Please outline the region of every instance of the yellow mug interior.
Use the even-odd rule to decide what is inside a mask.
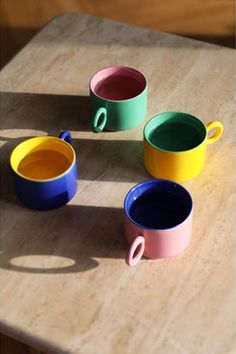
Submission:
[[[11,155],[10,162],[13,171],[20,176],[27,179],[37,181],[45,181],[59,177],[67,172],[75,161],[75,153],[71,145],[60,138],[46,136],[48,137],[37,137],[29,139],[19,144],[13,151]]]

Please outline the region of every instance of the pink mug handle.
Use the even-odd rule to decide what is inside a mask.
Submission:
[[[128,250],[126,257],[126,263],[131,267],[136,265],[142,257],[144,252],[145,246],[145,240],[143,236],[137,236],[132,243]],[[136,255],[134,257],[134,255],[137,250],[139,246],[139,249]]]

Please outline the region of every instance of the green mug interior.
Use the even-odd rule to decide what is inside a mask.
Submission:
[[[144,136],[149,144],[161,150],[171,152],[177,152],[190,150],[198,146],[206,139],[207,133],[205,126],[199,119],[193,116],[186,113],[176,112],[168,112],[164,113],[161,113],[149,120],[144,129]]]

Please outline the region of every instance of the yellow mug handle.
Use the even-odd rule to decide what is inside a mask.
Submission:
[[[215,128],[216,130],[213,136],[209,137],[208,137],[206,142],[207,144],[211,144],[218,140],[221,136],[223,132],[224,128],[222,123],[219,121],[211,121],[213,122],[209,122],[206,126],[207,131],[208,135],[210,131],[211,130]]]

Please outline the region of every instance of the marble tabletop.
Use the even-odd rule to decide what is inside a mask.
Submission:
[[[0,73],[1,102],[0,131],[1,218],[0,319],[2,332],[48,353],[93,354],[200,354],[231,354],[234,349],[235,274],[234,265],[235,198],[234,171],[235,132],[234,82],[234,50],[197,41],[82,14],[66,14],[55,18],[38,33]],[[194,114],[206,123],[215,119],[221,120],[225,128],[222,138],[207,149],[206,167],[198,178],[183,185],[192,193],[194,201],[194,223],[191,243],[184,253],[174,258],[163,260],[143,260],[134,268],[127,267],[124,260],[125,245],[122,218],[123,199],[129,189],[138,182],[150,178],[143,166],[142,151],[142,131],[144,123],[131,131],[94,134],[90,129],[89,93],[88,84],[90,77],[99,69],[111,65],[127,65],[141,70],[148,78],[149,94],[147,119],[163,111],[182,111]],[[16,198],[9,163],[10,152],[18,143],[31,136],[58,135],[64,129],[71,130],[79,168],[79,190],[69,204],[56,210],[39,212],[25,208]]]

